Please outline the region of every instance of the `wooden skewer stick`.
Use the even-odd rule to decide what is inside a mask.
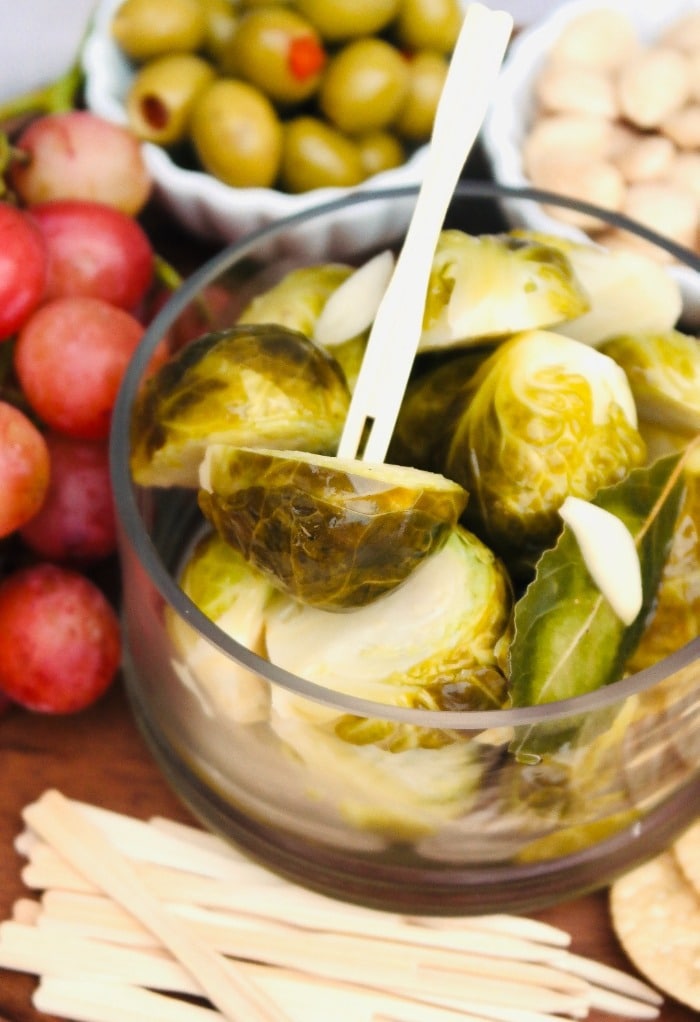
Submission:
[[[65,981],[76,981],[78,969],[82,982],[102,984],[102,1000],[117,1001],[120,986],[139,987],[175,994],[196,995],[201,993],[196,980],[180,965],[172,960],[142,951],[120,949],[98,941],[67,939],[57,947],[55,942],[32,928],[3,923],[0,944],[0,960],[19,970]],[[311,977],[296,972],[245,963],[243,967],[247,975],[266,989],[269,996],[288,1006],[291,1022],[310,1022],[336,1016],[346,1020],[358,1017],[352,1010],[353,1004],[363,1006],[361,1018],[367,1018],[375,1007],[386,1006],[396,1011],[419,1015],[428,1022],[453,1022],[455,1009],[459,1012],[460,1022],[555,1022],[555,1014],[560,1022],[564,1012],[551,1013],[524,1006],[504,1006],[487,1002],[467,1005],[463,999],[450,1008],[396,991],[354,987],[350,984]],[[582,1011],[564,1017],[583,1018]],[[242,1015],[239,1022],[248,1022],[250,1015]]]
[[[274,889],[274,896],[262,896],[259,888],[227,883],[148,863],[133,863],[133,869],[150,893],[163,902],[198,906],[275,921],[283,920],[299,929],[349,933],[387,937],[415,944],[491,955],[498,958],[556,964],[562,953],[561,948],[472,927],[466,919],[462,930],[406,926],[396,917],[379,913],[371,914],[371,926],[363,914],[347,910],[355,908],[326,899],[317,900],[311,893],[288,885]],[[43,844],[34,848],[29,864],[22,870],[22,877],[28,888],[37,889],[55,887],[84,892],[95,891],[97,887],[59,857],[54,849]]]
[[[220,956],[194,938],[185,924],[167,912],[153,896],[130,865],[129,861],[113,848],[96,827],[81,816],[57,790],[47,791],[36,803],[26,807],[23,814],[25,821],[47,841],[80,872],[127,909],[159,938],[163,944],[196,978],[211,1001],[226,1017],[238,1022],[243,1019],[259,1022],[289,1022],[283,1012],[265,998],[260,991]]]
[[[298,935],[292,928],[270,930],[268,926],[251,930],[220,915],[202,911],[190,917],[190,925],[199,938],[222,953],[356,983],[392,987],[407,983],[412,987],[429,989],[433,979],[424,977],[429,968],[450,973],[438,979],[442,988],[460,992],[466,981],[496,979],[507,984],[522,984],[560,992],[587,1000],[590,990],[589,984],[554,968],[533,963],[512,961],[410,945],[390,941],[333,934],[308,934],[301,947]],[[100,936],[111,941],[133,943],[132,936],[140,925],[107,899],[67,895],[48,891],[43,900],[44,910],[38,926],[84,936]]]

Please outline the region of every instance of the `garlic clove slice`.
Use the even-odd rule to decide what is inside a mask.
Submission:
[[[385,250],[369,260],[352,273],[330,296],[316,322],[313,339],[323,347],[331,347],[345,342],[357,336],[369,327],[373,321],[392,274],[395,262],[393,252]]]
[[[593,580],[616,614],[625,625],[631,625],[641,610],[643,597],[641,567],[635,542],[629,530],[620,518],[608,511],[592,503],[569,495],[559,509],[560,516],[571,529],[577,541],[585,564]]]

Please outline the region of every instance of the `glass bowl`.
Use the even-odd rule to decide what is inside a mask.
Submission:
[[[179,325],[197,315],[203,295],[225,295],[222,315],[229,324],[245,303],[295,266],[321,259],[363,261],[380,247],[399,246],[416,197],[412,187],[350,197],[282,221],[224,250],[191,277],[154,319],[126,375],[115,412],[112,436],[113,482],[121,534],[126,686],[137,722],[168,782],[202,822],[278,873],[333,897],[406,913],[457,914],[530,911],[599,887],[667,846],[700,810],[700,637],[653,666],[589,694],[541,706],[483,711],[417,709],[383,704],[330,690],[290,673],[231,639],[197,608],[176,583],[180,566],[205,525],[194,490],[135,486],[131,476],[129,431],[132,408],[155,348]],[[500,203],[532,200],[533,192],[477,182],[459,185],[446,222],[474,233],[502,231],[506,223]],[[327,720],[339,718],[430,728],[434,745],[395,753],[328,737]],[[519,736],[553,731],[570,736],[547,756],[511,754]],[[286,728],[269,708],[290,699],[321,709],[299,728]],[[204,680],[182,654],[183,629],[214,668]],[[246,698],[237,702],[236,677],[244,667],[254,676]]]

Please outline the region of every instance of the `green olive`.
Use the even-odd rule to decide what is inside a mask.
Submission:
[[[206,22],[206,30],[204,44],[204,50],[217,64],[236,28],[239,19],[238,6],[231,0],[198,0],[204,11]]]
[[[429,49],[444,53],[451,53],[456,42],[463,18],[463,12],[459,0],[402,0],[394,27],[399,44],[409,50]]]
[[[314,24],[324,40],[334,42],[364,36],[370,36],[380,32],[388,26],[397,15],[402,0],[296,0],[295,6],[304,17]]]
[[[343,132],[355,134],[385,127],[397,116],[408,90],[409,73],[406,59],[396,48],[383,39],[367,37],[350,42],[337,52],[329,63],[319,90],[319,105],[324,115]]]
[[[406,154],[403,145],[395,135],[385,130],[376,130],[357,137],[355,141],[359,149],[362,163],[367,177],[399,166],[405,162]]]
[[[201,48],[205,38],[206,20],[203,9],[198,0],[125,0],[116,11],[111,24],[112,35],[121,50],[134,62],[143,62],[166,53],[195,51]]]
[[[314,117],[302,116],[288,122],[285,127],[280,179],[284,189],[293,193],[299,193],[322,187],[352,187],[361,182],[365,176],[359,149],[356,144],[330,125]]]
[[[209,85],[198,97],[191,112],[190,133],[195,151],[204,168],[215,177],[234,187],[269,187],[273,185],[279,170],[282,143],[282,128],[274,107],[262,93],[250,84],[232,79],[220,78]]]
[[[412,142],[425,142],[430,138],[436,110],[448,69],[448,57],[435,51],[422,51],[416,53],[409,61],[409,82],[407,96],[392,126],[401,137]]]
[[[269,8],[262,7],[245,12],[241,17],[236,29],[220,57],[220,66],[223,74],[241,78],[255,85],[276,103],[283,105],[301,102],[311,97],[317,90],[326,61],[325,49],[317,31],[302,17],[293,10],[278,6]]]
[[[191,110],[198,95],[215,77],[214,69],[208,62],[194,54],[184,53],[174,53],[154,59],[142,67],[136,75],[126,98],[126,108],[129,125],[138,138],[165,146],[169,146],[182,140],[187,136]]]

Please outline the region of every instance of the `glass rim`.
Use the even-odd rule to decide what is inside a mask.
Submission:
[[[651,688],[683,670],[700,657],[700,636],[650,667],[585,694],[538,705],[489,710],[434,710],[403,707],[362,698],[325,687],[284,669],[228,636],[190,600],[168,571],[150,539],[139,508],[136,485],[131,478],[128,441],[132,407],[146,366],[166,331],[199,291],[261,244],[295,227],[355,205],[408,199],[417,195],[418,184],[355,192],[284,217],[226,246],[197,269],[171,296],[147,328],[123,378],[114,410],[110,438],[110,464],[116,511],[120,530],[140,563],[166,603],[223,654],[250,671],[296,695],[355,716],[388,720],[420,727],[464,731],[479,731],[508,727],[517,728],[558,721],[604,709]],[[629,231],[668,251],[674,258],[700,273],[700,257],[619,213],[607,211],[585,202],[528,187],[510,187],[486,181],[461,181],[454,193],[457,198],[530,201],[560,206],[597,217],[618,228]]]

